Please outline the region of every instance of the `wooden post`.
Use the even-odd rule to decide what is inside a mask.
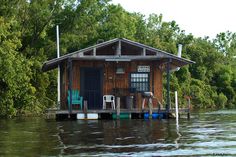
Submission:
[[[155,70],[157,70],[157,66],[156,68],[155,64],[152,64],[151,70],[152,76],[152,91],[153,95],[158,94],[154,92],[154,80]],[[155,88],[157,88],[156,86]]]
[[[166,106],[166,110],[167,114],[169,114],[170,106],[170,65],[171,59],[170,59],[167,64],[166,73],[167,71],[167,85],[166,89],[167,87],[166,100],[167,98],[166,102],[167,102]]]
[[[149,97],[148,99],[149,113],[149,117],[151,120],[152,116],[153,108],[152,97]]]
[[[189,105],[191,105],[190,98],[189,96],[187,100],[188,102],[188,108],[187,119],[190,120],[190,110],[191,106]]]
[[[87,119],[87,100],[84,100],[84,109],[83,110],[85,119]]]
[[[96,48],[93,48],[93,56],[96,56]]]
[[[68,60],[69,72],[69,88],[70,96],[69,100],[70,99],[69,106],[68,110],[69,108],[69,117],[70,119],[70,115],[72,114],[72,76],[73,78],[72,72],[73,74],[72,69],[72,60],[70,59]]]
[[[143,47],[142,56],[146,56],[146,48],[144,48]]]
[[[145,97],[141,98],[144,99],[142,101],[142,105],[141,109],[144,110],[145,106],[144,108],[146,99]]]
[[[119,39],[118,44],[116,48],[116,55],[119,56],[121,55],[121,39],[120,41]]]
[[[188,111],[187,115],[187,119],[190,120],[190,111]]]
[[[116,102],[117,108],[116,106],[117,112],[117,119],[121,118],[120,117],[120,97],[118,97],[116,98]]]

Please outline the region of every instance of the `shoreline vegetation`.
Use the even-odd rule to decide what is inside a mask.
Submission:
[[[166,22],[162,20],[163,15],[152,14],[146,18],[143,14],[127,12],[119,5],[111,4],[109,0],[82,0],[78,1],[74,0],[61,0],[57,1],[53,0],[41,1],[14,0],[10,1],[0,0],[0,67],[0,117],[11,117],[21,115],[41,115],[47,108],[56,107],[57,71],[43,73],[41,69],[43,62],[56,57],[56,37],[55,28],[58,24],[60,28],[60,50],[62,55],[93,45],[100,39],[106,41],[113,38],[125,38],[145,44],[168,52],[173,54],[177,54],[177,45],[182,43],[183,47],[182,56],[196,62],[196,64],[190,65],[182,68],[177,72],[171,73],[171,98],[174,98],[174,91],[178,91],[180,107],[186,105],[186,96],[190,96],[192,107],[196,109],[211,109],[236,108],[236,32],[220,32],[213,40],[208,37],[197,38],[181,29],[175,21]]]

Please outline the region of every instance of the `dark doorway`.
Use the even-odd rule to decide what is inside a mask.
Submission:
[[[88,102],[88,109],[102,109],[102,82],[102,68],[81,68],[81,92],[84,98],[84,100],[87,100]]]

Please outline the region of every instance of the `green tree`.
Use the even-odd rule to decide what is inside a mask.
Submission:
[[[0,115],[5,116],[11,116],[24,111],[27,108],[33,108],[35,97],[34,98],[35,88],[30,84],[30,79],[32,75],[30,67],[31,67],[32,63],[26,59],[23,55],[16,51],[21,47],[21,43],[19,38],[20,32],[15,30],[16,21],[12,18],[9,22],[2,17],[0,17],[0,29],[1,27],[0,34],[0,64],[1,68],[0,73],[0,89],[1,87],[0,95],[1,99],[0,100],[0,107],[1,105]]]

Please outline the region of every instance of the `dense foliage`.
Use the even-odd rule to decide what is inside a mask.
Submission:
[[[48,107],[55,106],[56,98],[56,71],[44,73],[41,71],[42,63],[48,59],[56,58],[55,29],[56,24],[60,26],[61,46],[61,53],[64,54],[95,44],[98,39],[108,40],[114,38],[122,37],[149,45],[177,55],[177,46],[179,43],[183,44],[183,57],[196,61],[196,64],[184,67],[177,72],[171,73],[171,92],[178,90],[181,104],[185,103],[185,96],[191,96],[193,106],[197,108],[221,108],[228,107],[232,108],[236,106],[236,62],[234,56],[236,56],[236,33],[229,32],[219,33],[215,39],[211,40],[207,37],[203,38],[197,38],[181,30],[175,21],[168,22],[164,22],[161,15],[151,14],[147,19],[141,13],[131,13],[126,11],[119,5],[112,5],[109,0],[45,0],[41,1],[33,0],[12,0],[10,1],[0,0],[0,97],[0,116],[13,116],[19,114],[41,113]]]

